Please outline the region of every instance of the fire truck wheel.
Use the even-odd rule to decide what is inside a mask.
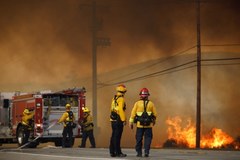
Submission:
[[[58,139],[54,141],[56,147],[62,146],[62,138]],[[72,147],[74,145],[75,139],[76,138],[73,138],[73,142],[72,143],[74,144],[69,144],[69,141],[67,137],[66,146],[68,147]]]
[[[20,126],[17,131],[17,141],[19,146],[22,146],[23,144],[24,135],[23,128],[24,127]]]
[[[62,138],[55,140],[55,142],[54,142],[56,147],[62,146]]]

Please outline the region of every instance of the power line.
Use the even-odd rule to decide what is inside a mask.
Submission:
[[[210,47],[223,46],[240,46],[240,43],[235,43],[231,44],[212,44],[200,45],[203,46]]]
[[[153,1],[149,0],[135,0],[135,2],[137,2],[137,4],[144,4],[153,5],[162,4],[160,5],[165,4],[169,4],[173,3],[171,4],[182,3],[195,3],[195,1],[193,0],[180,0],[182,1],[178,0],[151,0]],[[200,0],[200,3],[213,3],[226,2],[230,1],[231,3],[231,0],[226,1],[227,0]],[[105,3],[113,2],[113,4],[116,3],[114,4],[119,4],[119,2],[121,2],[125,3],[125,2],[129,3],[129,0],[104,0],[100,2]],[[133,4],[134,2],[134,0],[131,1]],[[233,1],[235,0],[232,0]]]
[[[159,64],[167,61],[174,58],[175,57],[179,55],[186,54],[186,52],[196,47],[197,46],[193,46],[189,48],[179,52],[168,57],[161,59],[160,59],[156,62],[152,64],[145,66],[135,71],[122,75],[116,78],[110,80],[105,83],[108,83],[117,79],[124,77],[129,76],[136,73],[141,72],[144,70],[145,70],[156,65],[160,65]]]
[[[173,73],[181,71],[195,67],[196,67],[196,63],[195,65],[190,66],[179,69],[176,69],[162,73],[148,77],[145,78],[145,79],[154,77],[164,75]]]
[[[105,86],[109,86],[114,85],[121,83],[125,83],[134,81],[143,79],[149,77],[154,76],[154,75],[163,73],[170,70],[184,66],[195,62],[197,61],[195,60],[187,62],[183,64],[182,64],[169,68],[159,71],[152,73],[142,76],[137,77],[130,79],[126,80],[113,83],[107,84],[105,84]]]
[[[136,77],[131,79],[126,80],[112,83],[106,84],[108,83],[102,83],[103,86],[99,87],[100,88],[107,86],[110,86],[115,85],[121,83],[125,83],[134,81],[141,80],[149,78],[154,77],[161,75],[164,75],[180,71],[195,67],[196,67],[196,64],[189,66],[186,65],[189,65],[197,62],[195,61],[197,60],[193,60],[182,64],[172,67],[155,72],[141,76]],[[202,59],[203,62],[207,62],[222,61],[231,61],[240,60],[240,57],[233,57],[229,58],[222,58],[206,59]],[[202,66],[211,66],[228,65],[239,65],[240,63],[240,62],[236,62],[238,63],[224,63],[206,64],[202,64]],[[184,67],[184,68],[180,68],[182,67]],[[187,66],[187,67],[186,67],[183,66]],[[178,69],[179,68],[181,69]]]
[[[125,74],[122,75],[113,79],[107,81],[104,83],[108,83],[116,80],[120,78],[129,76],[150,68],[154,66],[159,65],[161,63],[165,62],[174,58],[177,56],[184,54],[186,54],[186,52],[190,50],[195,48],[196,46],[197,45],[190,47],[184,50],[172,55],[168,57],[166,57],[162,59],[160,59],[156,62],[152,64],[150,64],[132,72]],[[240,43],[235,43],[231,44],[212,44],[200,45],[203,46],[208,47],[225,46],[240,46]],[[201,61],[207,61],[206,59],[202,59]],[[217,59],[215,60],[219,60],[221,59]],[[214,60],[213,58],[212,60]]]
[[[224,61],[228,60],[232,60],[230,61],[235,60],[240,60],[240,57],[233,57],[229,58],[219,58],[205,59],[200,60],[203,61],[223,61],[224,59]]]
[[[236,62],[238,63],[222,63],[208,64],[204,64],[201,66],[218,66],[231,65],[240,65],[240,62]]]
[[[166,72],[152,76],[146,77],[147,78],[156,77],[157,76],[164,75],[176,72],[181,71],[192,68],[198,66],[196,64],[191,66],[190,66],[179,69],[175,69],[171,71]],[[221,66],[226,65],[240,65],[240,62],[235,62],[237,63],[221,63],[207,64],[202,64],[202,66],[220,66],[223,65]],[[206,61],[213,61],[210,59],[208,60]],[[236,58],[239,59],[240,59],[240,58]]]

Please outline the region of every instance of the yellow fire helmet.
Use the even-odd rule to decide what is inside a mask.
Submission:
[[[67,108],[65,109],[70,109],[71,107],[71,105],[67,103],[65,107]]]
[[[24,109],[24,112],[22,113],[26,114],[30,114],[30,113],[29,109]]]
[[[121,84],[117,86],[116,89],[117,92],[123,93],[127,92],[126,86],[122,84]]]
[[[91,111],[86,107],[82,107],[83,112],[85,113],[89,113]]]

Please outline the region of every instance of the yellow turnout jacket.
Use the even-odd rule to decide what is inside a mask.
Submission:
[[[113,111],[117,113],[120,117],[121,121],[125,122],[126,121],[126,117],[125,112],[126,106],[124,98],[122,94],[117,94],[112,100],[111,107],[111,111]],[[115,120],[112,120],[110,117],[110,121],[113,121]]]
[[[129,121],[130,123],[134,123],[134,119],[136,115],[139,116],[141,116],[143,114],[144,110],[144,101],[142,100],[137,101],[134,105],[133,110],[132,108],[131,115]],[[147,106],[146,107],[146,111],[148,114],[149,115],[153,114],[154,117],[157,118],[157,114],[156,109],[152,101],[148,100]],[[137,127],[140,128],[150,128],[154,125],[153,124],[152,122],[149,126],[144,126],[140,125],[140,123],[141,122],[137,121]]]

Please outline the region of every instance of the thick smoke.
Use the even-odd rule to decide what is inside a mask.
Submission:
[[[87,86],[87,105],[91,105],[91,89],[92,57],[91,35],[92,25],[92,12],[91,1],[85,0],[60,0],[56,1],[42,0],[26,0],[22,1],[12,0],[1,0],[0,5],[0,71],[1,75],[0,84],[0,91],[17,91],[28,92],[47,89],[58,90],[76,86]],[[109,82],[118,82],[184,63],[186,58],[168,61],[164,64],[160,63],[154,68],[143,69],[156,59],[167,57],[192,47],[196,45],[196,13],[194,0],[179,1],[175,0],[97,0],[96,16],[102,23],[102,27],[97,33],[97,37],[110,37],[112,44],[108,47],[98,47],[97,52],[99,83],[105,83],[110,80],[117,79]],[[165,121],[167,117],[176,115],[195,118],[196,92],[196,71],[194,67],[183,71],[133,82],[126,83],[128,90],[126,97],[128,105],[127,113],[129,118],[131,108],[138,97],[139,90],[143,87],[148,87],[151,92],[151,98],[158,108],[159,120],[155,130],[154,145],[162,144],[167,138]],[[230,135],[235,136],[239,135],[239,98],[239,65],[203,67],[202,82],[202,110],[203,132],[207,132],[212,127],[224,128]],[[206,0],[201,3],[201,41],[203,45],[222,44],[235,44],[240,42],[240,16],[239,12],[240,4],[238,0]],[[108,119],[109,105],[115,89],[115,85],[101,88],[98,92],[98,123],[100,136],[98,140],[99,146],[109,146],[105,143],[110,136],[111,129]],[[240,50],[239,46],[232,47],[224,46],[218,47],[201,47],[204,53],[214,52],[217,59],[219,53],[238,53],[233,56],[239,56]],[[127,128],[123,136],[123,146],[129,146],[129,133],[134,144],[134,132]],[[143,71],[128,76],[118,77],[140,69]],[[210,58],[209,54],[204,54],[204,58]],[[188,52],[196,53],[196,48]]]

